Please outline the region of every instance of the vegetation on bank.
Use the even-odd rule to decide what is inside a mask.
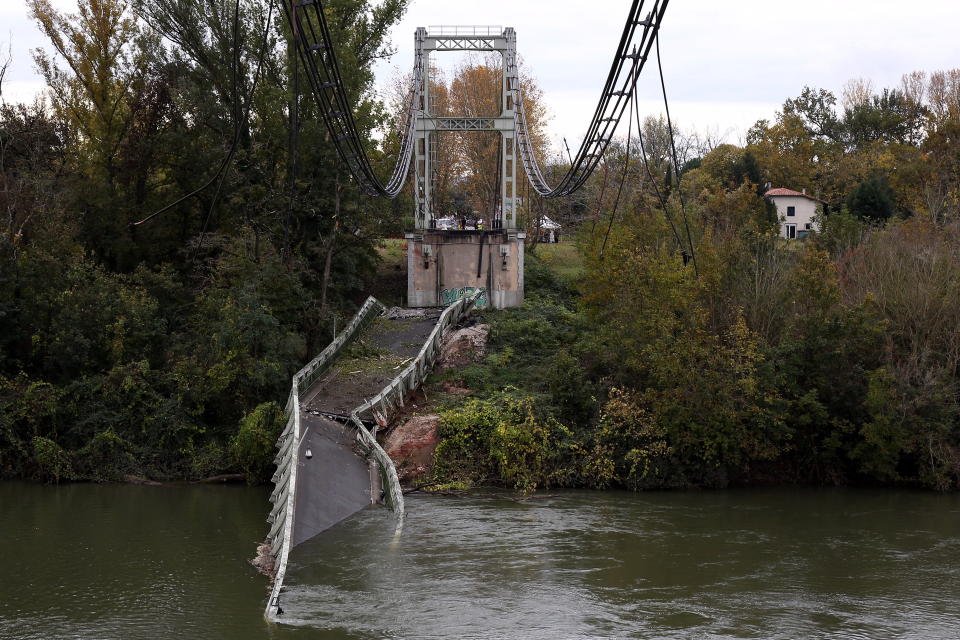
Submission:
[[[607,176],[623,176],[624,188],[593,183],[579,203],[555,204],[550,216],[580,229],[578,244],[585,265],[582,274],[570,273],[570,261],[529,259],[528,303],[524,309],[491,315],[493,349],[485,364],[462,373],[462,382],[492,401],[470,409],[493,412],[496,424],[513,425],[518,419],[502,413],[497,393],[532,399],[541,423],[556,419],[569,434],[536,484],[635,488],[714,486],[751,482],[898,483],[949,490],[960,485],[960,161],[960,71],[905,76],[902,88],[873,94],[863,82],[850,84],[840,112],[831,93],[809,89],[785,103],[774,124],[762,120],[751,130],[747,146],[717,145],[694,157],[682,157],[678,181],[664,124],[649,118],[644,125],[646,155],[631,164],[625,148],[608,159]],[[765,183],[804,189],[827,201],[821,231],[804,242],[781,239],[771,206],[762,198]],[[472,480],[513,483],[510,458],[499,457],[500,475],[490,474],[493,447],[474,437],[474,458],[480,461]],[[459,424],[454,410],[445,428]],[[581,205],[595,196],[594,211]]]
[[[832,259],[827,248],[838,239],[827,232],[801,245],[750,231],[700,252],[701,278],[661,241],[663,218],[627,215],[617,240],[601,261],[584,234],[585,272],[575,282],[528,255],[528,298],[524,308],[483,314],[491,325],[490,350],[484,362],[446,374],[446,381],[475,390],[468,401],[443,412],[435,473],[437,481],[469,485],[500,484],[526,490],[538,487],[623,487],[633,489],[712,487],[756,483],[899,484],[951,490],[960,483],[960,429],[956,369],[960,343],[960,247],[956,227],[938,228],[921,219],[899,221],[867,234],[857,248]]]
[[[486,314],[493,327],[487,361],[448,375],[475,393],[444,416],[436,470],[439,479],[463,483],[499,483],[525,490],[547,486],[659,488],[766,482],[888,483],[952,490],[960,479],[960,70],[905,76],[901,87],[874,92],[865,81],[850,84],[839,102],[829,91],[808,89],[749,131],[744,147],[679,135],[676,159],[667,123],[654,118],[635,124],[645,140],[614,143],[597,172],[574,197],[546,202],[526,193],[523,220],[533,241],[539,212],[549,214],[578,245],[531,245],[527,266],[528,303],[522,309]],[[42,479],[196,478],[244,470],[252,481],[268,478],[290,375],[322,348],[370,291],[402,304],[403,250],[382,238],[397,235],[412,205],[410,193],[393,202],[365,197],[345,172],[309,95],[298,98],[283,19],[265,31],[268,2],[80,0],[81,16],[62,16],[45,0],[29,0],[28,5],[56,51],[36,55],[50,93],[34,105],[0,105],[0,476]],[[377,167],[385,174],[399,142],[384,106],[372,93],[372,62],[388,54],[387,32],[404,11],[406,0],[339,0],[328,5],[343,76]],[[481,145],[450,168],[437,205],[489,216],[495,147]],[[784,241],[762,195],[765,183],[812,193],[829,204],[820,232],[801,243]],[[488,65],[471,63],[448,87],[452,105],[473,94],[496,95],[467,84],[490,75]],[[388,276],[376,276],[378,262],[391,266]]]
[[[523,488],[558,486],[647,488],[720,487],[742,483],[897,484],[947,490],[960,485],[960,69],[944,72],[907,74],[899,87],[875,92],[866,80],[849,82],[840,101],[829,91],[808,88],[786,103],[773,121],[759,121],[749,132],[746,145],[714,144],[696,136],[679,136],[675,159],[666,122],[649,117],[640,128],[644,138],[609,152],[604,165],[576,198],[530,204],[564,225],[565,238],[575,228],[582,269],[569,254],[559,259],[550,245],[538,245],[527,260],[527,303],[521,309],[485,314],[493,329],[486,362],[449,375],[476,392],[466,406],[445,412],[437,455],[437,480],[501,484]],[[774,209],[762,198],[767,185],[804,190],[826,202],[820,231],[801,242],[781,239]]]
[[[35,58],[50,91],[33,105],[0,105],[0,478],[115,480],[131,474],[161,480],[246,472],[251,481],[270,479],[279,408],[289,392],[290,376],[327,344],[335,324],[342,326],[365,297],[376,272],[378,239],[400,228],[390,203],[363,196],[342,168],[300,71],[300,97],[295,101],[294,69],[284,43],[290,36],[278,5],[267,29],[268,2],[79,0],[79,15],[60,13],[46,0],[29,0],[26,5],[51,44]],[[358,128],[368,137],[388,121],[373,93],[372,63],[388,52],[387,32],[406,8],[404,0],[344,0],[329,8],[344,81],[356,101]]]

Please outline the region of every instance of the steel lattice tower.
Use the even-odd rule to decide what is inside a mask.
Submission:
[[[436,212],[433,207],[432,176],[435,169],[431,149],[435,148],[437,133],[446,131],[469,132],[494,131],[499,133],[502,152],[499,156],[500,186],[499,207],[489,225],[493,229],[515,229],[517,225],[516,168],[516,125],[514,97],[517,86],[516,38],[514,29],[483,26],[435,26],[428,29],[420,27],[415,32],[415,77],[420,77],[420,103],[416,108],[414,161],[415,183],[415,225],[418,230],[435,228]],[[430,53],[450,51],[499,52],[503,58],[500,114],[492,117],[438,117],[431,114],[430,75]]]

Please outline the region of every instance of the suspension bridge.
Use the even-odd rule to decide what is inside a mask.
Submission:
[[[389,313],[371,297],[348,325],[324,351],[293,377],[287,408],[288,422],[278,442],[269,532],[261,551],[275,578],[265,613],[268,620],[283,621],[283,587],[291,551],[295,546],[372,503],[384,502],[403,519],[403,497],[394,465],[377,442],[377,431],[386,428],[429,373],[446,331],[464,319],[476,306],[486,304],[499,308],[516,307],[523,303],[524,232],[520,225],[525,204],[515,188],[520,165],[531,188],[542,198],[566,197],[581,188],[604,158],[624,117],[639,124],[637,83],[655,45],[659,64],[658,35],[669,0],[655,0],[645,12],[645,0],[632,0],[598,103],[581,144],[565,173],[552,185],[546,178],[530,132],[518,66],[517,33],[513,28],[445,26],[416,29],[414,65],[405,103],[398,157],[389,178],[383,181],[376,173],[356,124],[322,0],[282,0],[301,64],[333,146],[359,187],[369,195],[396,199],[413,175],[414,227],[408,234],[407,306],[426,309],[413,320],[403,313]],[[491,132],[498,137],[498,201],[488,228],[467,230],[438,229],[434,198],[437,136],[444,131]],[[431,114],[430,55],[451,50],[500,53],[502,60],[499,114],[486,117],[442,117]],[[336,366],[344,350],[373,323],[381,323],[373,339],[394,356],[406,356],[401,343],[389,338],[398,331],[412,331],[421,346],[395,378],[388,380],[367,376],[359,387],[365,391],[348,402],[332,390],[345,382]]]

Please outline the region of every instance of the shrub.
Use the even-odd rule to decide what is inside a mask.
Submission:
[[[126,474],[138,474],[142,472],[142,465],[138,464],[133,445],[110,428],[98,433],[85,445],[77,453],[77,466],[83,477],[99,482],[121,480]]]
[[[472,399],[459,408],[441,414],[439,441],[435,454],[434,476],[441,483],[460,483],[468,486],[487,483],[507,485],[524,492],[555,484],[570,475],[568,450],[569,430],[553,418],[544,418],[536,414],[532,397],[515,397],[516,389],[508,389],[493,400]]]
[[[283,429],[285,422],[285,413],[277,402],[267,402],[259,405],[242,419],[238,431],[231,440],[230,449],[234,462],[246,475],[248,484],[267,483],[271,477],[276,441]]]
[[[38,477],[44,481],[58,483],[62,479],[69,480],[75,478],[69,454],[54,441],[44,437],[33,437],[33,457],[37,467]]]

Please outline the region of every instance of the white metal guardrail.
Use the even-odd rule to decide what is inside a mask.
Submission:
[[[302,433],[300,410],[300,391],[308,389],[318,377],[324,373],[343,348],[350,342],[371,319],[383,313],[386,308],[371,295],[344,330],[316,357],[293,376],[290,392],[285,410],[288,417],[286,427],[277,441],[278,453],[274,461],[278,466],[273,478],[276,487],[269,498],[273,505],[267,521],[272,525],[266,541],[269,545],[275,568],[273,587],[265,614],[268,620],[275,620],[279,607],[279,595],[285,575],[292,537],[293,515],[296,496],[297,457]],[[382,465],[390,461],[377,457],[378,462]]]
[[[343,332],[319,355],[293,377],[291,392],[286,407],[288,422],[278,441],[277,470],[274,476],[275,488],[270,498],[274,505],[268,520],[272,525],[267,541],[270,545],[276,568],[273,587],[265,614],[267,620],[276,621],[279,610],[279,596],[285,575],[292,536],[293,516],[296,495],[296,477],[298,445],[301,436],[299,396],[301,388],[305,390],[326,370],[345,345],[350,342],[371,319],[386,309],[371,296]],[[421,385],[432,368],[440,352],[441,341],[446,330],[455,325],[474,308],[482,292],[478,291],[458,300],[444,310],[420,351],[410,364],[378,394],[353,410],[349,419],[357,431],[357,437],[363,448],[378,462],[387,505],[402,517],[405,507],[396,467],[376,439],[376,428],[371,434],[360,417],[367,412],[377,424],[387,425],[391,415],[403,408],[405,396]]]
[[[444,310],[420,351],[410,364],[378,394],[356,408],[351,414],[360,418],[367,412],[378,424],[386,424],[389,420],[390,414],[404,407],[404,399],[407,394],[420,386],[431,370],[440,352],[440,344],[445,331],[456,324],[474,308],[478,299],[484,292],[478,290],[472,294],[459,299]]]
[[[364,428],[360,417],[367,412],[377,425],[388,425],[391,415],[403,408],[405,396],[419,387],[432,369],[440,351],[442,338],[447,329],[459,323],[475,306],[483,292],[479,290],[458,300],[444,310],[420,351],[410,364],[378,394],[353,410],[351,414],[351,420],[358,429],[358,433],[364,436],[361,441],[368,445],[367,436],[372,453],[381,463],[380,468],[386,476],[384,480],[385,496],[391,507],[402,516],[404,510],[403,497],[395,467],[386,454],[376,441],[376,430],[371,434]]]

